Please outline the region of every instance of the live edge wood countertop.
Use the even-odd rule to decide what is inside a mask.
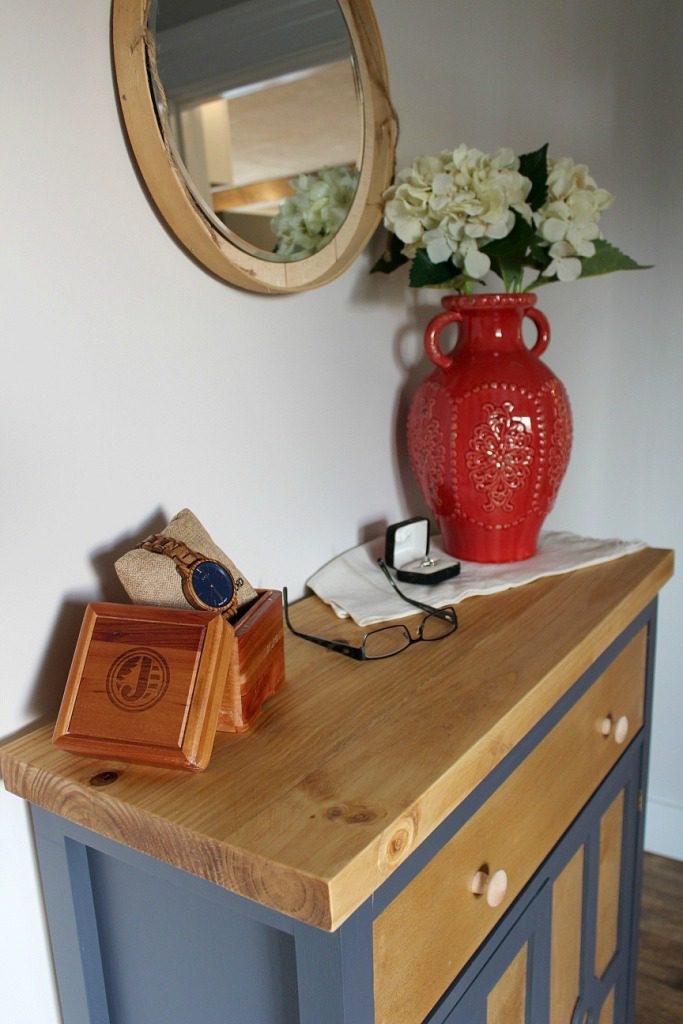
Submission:
[[[239,736],[219,732],[209,768],[198,775],[87,758],[57,750],[51,743],[52,726],[42,727],[7,744],[0,753],[5,787],[31,802],[119,842],[320,928],[334,931],[498,763],[651,600],[673,572],[673,554],[650,547],[602,565],[546,579],[492,596],[468,599],[458,606],[459,630],[438,643],[414,645],[400,655],[380,662],[357,662],[288,635],[285,685],[267,704],[251,730]],[[333,637],[354,635],[354,627],[339,622],[317,598],[297,603],[291,614],[298,627]],[[110,785],[96,786],[90,780],[108,770],[119,774]]]

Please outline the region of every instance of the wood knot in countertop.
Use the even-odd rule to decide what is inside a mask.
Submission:
[[[406,815],[400,819],[389,829],[383,835],[380,844],[378,855],[378,868],[384,874],[388,874],[396,868],[409,854],[416,844],[417,822],[414,816]]]
[[[340,804],[332,805],[324,810],[323,816],[331,821],[340,820],[347,824],[366,824],[374,822],[384,816],[384,812],[378,811],[361,803],[347,802]]]

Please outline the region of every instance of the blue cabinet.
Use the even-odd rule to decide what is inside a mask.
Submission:
[[[227,834],[240,802],[212,783],[251,749],[266,759],[276,747],[267,720],[253,740],[223,741],[207,776],[185,779],[133,766],[120,781],[100,764],[54,750],[45,729],[2,750],[5,785],[31,802],[43,887],[65,1024],[306,1024],[633,1024],[639,894],[654,655],[656,592],[670,563],[665,553],[648,553],[617,569],[600,567],[582,573],[580,588],[564,578],[476,604],[477,619],[452,645],[454,660],[432,651],[402,664],[423,667],[424,679],[412,677],[396,723],[410,722],[410,695],[422,689],[443,694],[449,716],[433,742],[440,747],[430,781],[418,799],[403,798],[421,765],[421,748],[403,758],[404,732],[385,727],[386,704],[377,705],[372,724],[359,738],[357,721],[338,719],[340,734],[315,750],[316,771],[289,789],[297,872],[294,876],[285,825],[278,862],[238,845],[255,819],[272,849],[268,828],[283,812],[271,793],[255,795],[239,829]],[[329,652],[296,648],[289,656],[290,672],[302,659],[301,690],[324,704],[326,682],[356,684],[364,667],[328,661]],[[488,652],[480,689],[457,689],[459,664],[474,666],[490,635],[509,645],[498,675],[488,677],[497,660]],[[543,630],[512,647],[516,622],[545,622],[551,616],[575,632],[566,639],[556,625],[552,642],[558,660],[548,657]],[[367,742],[368,772],[385,757],[394,773],[374,772],[374,799],[358,795],[363,767],[347,755]],[[164,806],[164,786],[182,794],[184,821],[201,822],[192,829],[149,808]],[[373,675],[380,694],[400,692],[401,658]],[[284,689],[276,699],[301,734],[300,749],[310,727]],[[478,722],[471,747],[459,741],[466,714]],[[301,848],[307,826],[330,847]],[[327,899],[327,925],[311,901],[316,892]],[[303,870],[328,855],[329,874]],[[535,669],[522,673],[525,649]],[[442,814],[439,801],[452,797],[451,808]],[[370,715],[373,690],[361,708]],[[379,734],[387,749],[371,748]],[[239,875],[232,862],[251,868]]]

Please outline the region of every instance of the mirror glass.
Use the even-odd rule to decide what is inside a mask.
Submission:
[[[363,106],[349,30],[336,0],[163,0],[150,4],[147,26],[149,72],[157,114],[167,145],[194,198],[215,229],[242,250],[264,260],[285,262],[301,260],[325,247],[343,224],[357,188],[363,153]]]

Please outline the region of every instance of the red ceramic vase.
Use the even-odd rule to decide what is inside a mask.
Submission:
[[[551,338],[547,318],[535,308],[535,294],[486,294],[474,296],[448,296],[441,301],[446,311],[432,319],[425,333],[425,350],[437,369],[419,386],[410,408],[408,423],[408,448],[412,467],[431,512],[438,521],[446,551],[460,559],[481,562],[506,562],[526,559],[535,553],[540,527],[552,507],[569,461],[572,435],[571,411],[564,386],[540,359]],[[457,344],[450,354],[444,353],[439,342],[441,331],[452,322],[459,325]],[[537,339],[530,350],[524,343],[521,327],[526,316],[536,325]]]

